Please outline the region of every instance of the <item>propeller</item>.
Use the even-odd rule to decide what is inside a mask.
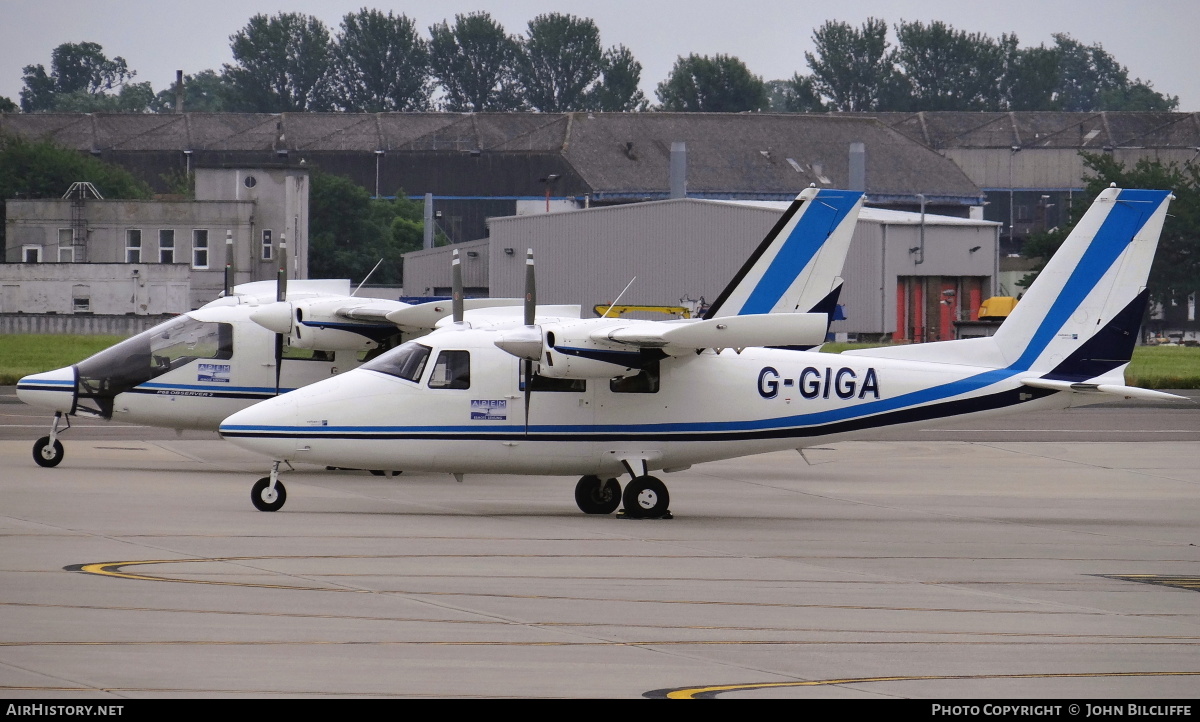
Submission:
[[[281,232],[279,246],[279,265],[277,273],[277,286],[276,299],[278,303],[286,300],[287,271],[286,234]],[[275,376],[275,395],[279,396],[280,388],[281,368],[283,356],[284,335],[276,331],[275,337],[274,350]]]
[[[526,329],[537,336],[540,357],[541,333],[535,324],[536,310],[536,291],[533,252],[531,248],[527,251],[525,283],[524,308],[524,322]],[[533,386],[533,361],[527,357],[523,360],[525,381],[524,398],[524,409],[526,434],[528,435],[532,384]]]
[[[463,283],[461,262],[459,256],[459,252],[456,248],[453,252],[452,267],[452,297],[453,319],[454,323],[459,324],[463,323],[464,317]]]

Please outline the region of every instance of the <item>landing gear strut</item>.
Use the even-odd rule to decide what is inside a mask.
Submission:
[[[258,510],[266,512],[276,511],[283,507],[286,500],[286,490],[284,486],[278,479],[280,461],[274,461],[270,476],[261,478],[253,485],[251,495],[252,502]]]
[[[44,467],[53,467],[58,465],[64,457],[64,449],[61,443],[57,439],[59,421],[64,418],[61,412],[56,411],[49,435],[38,440],[33,447],[33,458],[38,465]],[[67,428],[71,427],[68,419]]]
[[[617,479],[611,478],[602,481],[598,476],[588,475],[581,478],[577,484],[575,492],[575,499],[580,510],[588,514],[609,514],[616,510],[621,502],[621,487]]]

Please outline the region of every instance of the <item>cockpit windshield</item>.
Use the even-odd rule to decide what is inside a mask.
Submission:
[[[79,404],[85,409],[111,418],[113,397],[171,370],[179,368],[196,359],[231,359],[233,355],[233,330],[231,324],[199,321],[187,315],[182,315],[119,343],[77,364]]]
[[[398,377],[413,382],[418,382],[422,374],[431,352],[430,347],[418,343],[414,341],[410,341],[362,365],[361,368],[375,371]]]

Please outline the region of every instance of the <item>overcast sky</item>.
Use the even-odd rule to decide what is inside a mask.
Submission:
[[[177,68],[191,74],[232,62],[229,38],[257,13],[297,12],[317,16],[335,33],[344,15],[366,7],[410,16],[428,38],[428,26],[464,13],[486,10],[512,34],[523,34],[530,19],[551,11],[592,18],[599,28],[604,48],[623,43],[643,65],[642,90],[652,103],[659,102],[653,88],[667,76],[679,55],[734,55],[765,80],[790,78],[794,72],[809,73],[803,52],[812,50],[812,31],[828,20],[841,20],[857,27],[868,17],[884,19],[891,27],[901,21],[943,21],[956,29],[998,36],[1015,31],[1022,47],[1052,44],[1052,33],[1065,32],[1086,45],[1099,43],[1136,77],[1153,83],[1155,90],[1180,97],[1180,111],[1200,111],[1200,2],[1193,0],[994,0],[840,0],[836,2],[802,2],[798,0],[743,0],[739,2],[714,2],[710,0],[605,0],[601,2],[510,0],[501,3],[424,0],[416,2],[317,0],[188,0],[15,0],[4,3],[0,37],[0,95],[19,103],[23,67],[35,63],[50,67],[51,49],[65,42],[97,42],[109,57],[123,56],[140,81],[150,81],[156,92],[171,85]]]

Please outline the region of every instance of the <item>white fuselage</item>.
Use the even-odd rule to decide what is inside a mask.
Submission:
[[[231,442],[279,460],[340,466],[459,473],[580,474],[619,475],[630,464],[669,471],[696,463],[806,446],[836,438],[868,437],[873,429],[936,422],[952,417],[1069,406],[1071,395],[1021,386],[1016,371],[951,364],[936,364],[766,348],[694,352],[658,361],[658,390],[652,393],[619,391],[620,386],[636,386],[639,380],[588,379],[584,390],[534,390],[527,396],[521,385],[521,360],[495,347],[496,330],[446,329],[416,341],[430,347],[429,363],[414,381],[362,368],[256,405],[225,420],[219,431]],[[469,388],[437,388],[434,361],[446,349],[470,354]]]

